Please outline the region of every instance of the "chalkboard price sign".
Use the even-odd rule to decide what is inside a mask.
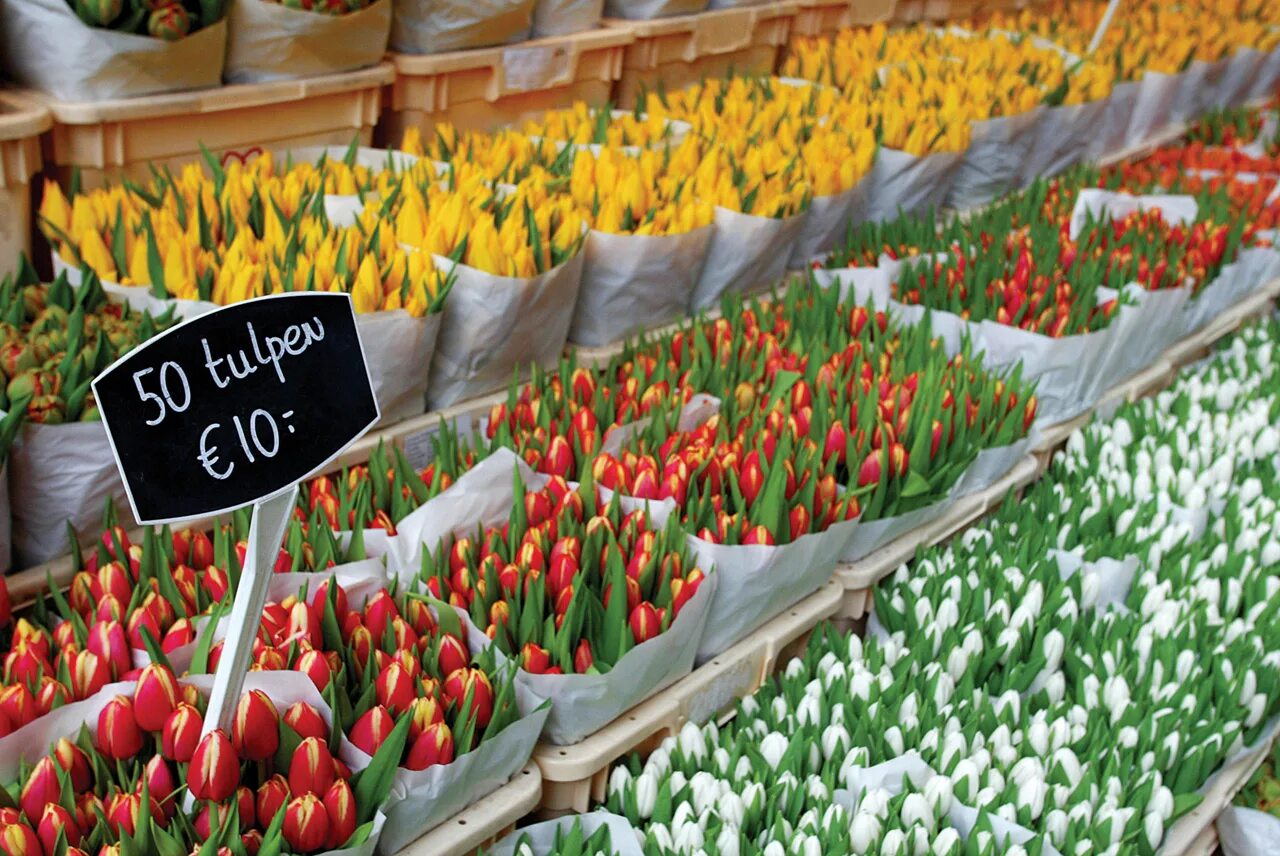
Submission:
[[[126,355],[95,380],[93,389],[138,523],[154,523],[208,516],[256,502],[315,473],[378,421],[379,416],[349,294],[303,292],[261,298],[224,307],[182,323]]]

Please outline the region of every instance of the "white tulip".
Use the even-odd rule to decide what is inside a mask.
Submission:
[[[850,828],[850,841],[853,853],[862,856],[869,853],[876,845],[880,837],[881,826],[879,818],[873,813],[859,810],[854,816]]]
[[[900,819],[903,824],[908,827],[919,824],[931,830],[934,825],[934,815],[929,803],[925,796],[919,793],[912,793],[907,795],[902,805],[900,813]]]
[[[880,851],[880,856],[905,856],[906,838],[902,830],[894,828],[886,832],[881,842]]]
[[[618,765],[611,771],[607,790],[609,796],[623,793],[632,780],[632,775],[629,769],[623,765]]]
[[[729,826],[725,826],[720,831],[716,839],[716,848],[720,856],[740,856],[740,834],[738,830]]]
[[[650,826],[648,832],[650,840],[659,848],[663,850],[670,850],[674,849],[674,843],[671,834],[666,825],[659,823],[655,823]]]
[[[646,770],[635,778],[633,783],[636,808],[640,818],[651,818],[656,802],[658,787],[657,778]]]
[[[940,775],[931,777],[924,785],[923,794],[935,817],[943,817],[950,811],[953,799],[953,787],[950,779]]]
[[[777,732],[770,732],[762,741],[759,748],[762,756],[772,769],[777,769],[778,764],[788,748],[788,741],[783,735]]]
[[[774,841],[770,841],[763,851],[763,856],[786,856],[785,850],[782,844],[775,840]]]

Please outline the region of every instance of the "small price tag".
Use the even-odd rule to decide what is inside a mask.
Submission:
[[[546,89],[569,82],[572,72],[569,49],[562,45],[545,45],[504,49],[502,58],[505,86],[507,90],[518,92]]]
[[[182,323],[127,354],[96,379],[93,389],[137,521],[147,524],[210,516],[248,505],[292,485],[321,469],[380,418],[348,294],[308,292],[266,297],[224,307]]]

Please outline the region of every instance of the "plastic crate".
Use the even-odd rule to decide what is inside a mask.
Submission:
[[[642,21],[606,18],[605,27],[632,34],[634,41],[626,48],[622,71],[614,99],[624,110],[633,107],[641,90],[662,86],[669,91],[680,89],[709,77],[722,77],[732,73],[772,74],[776,68],[781,49],[786,45],[797,8],[796,0],[786,0],[745,7],[709,11],[697,14]]]
[[[52,164],[63,179],[78,167],[84,187],[95,187],[114,177],[147,178],[150,174],[148,164],[175,166],[201,159],[200,143],[218,156],[244,158],[260,149],[310,145],[349,145],[354,137],[368,146],[380,111],[382,88],[392,80],[393,68],[385,63],[374,68],[301,80],[239,85],[113,101],[80,103],[45,101],[53,117]]]
[[[408,128],[416,127],[427,135],[437,123],[449,122],[461,129],[489,131],[533,118],[548,110],[569,107],[577,100],[599,105],[607,102],[622,71],[623,53],[632,40],[631,33],[618,29],[598,29],[564,36],[550,37],[507,46],[429,55],[388,54],[396,73],[384,115],[382,133],[388,145],[397,145]]]
[[[831,35],[844,28],[855,26],[864,26],[892,20],[898,7],[909,0],[833,0],[800,0],[792,27],[792,37],[806,37]]]
[[[967,18],[973,16],[978,9],[979,0],[924,0],[922,15],[925,20],[944,22]]]
[[[15,269],[20,254],[31,255],[31,179],[42,167],[40,137],[52,125],[49,113],[44,107],[9,91],[0,91],[0,278]]]
[[[502,838],[513,830],[517,822],[537,808],[541,795],[541,778],[537,766],[530,762],[506,784],[462,811],[401,850],[397,856],[468,856]]]
[[[818,623],[835,615],[841,601],[841,588],[830,581],[818,591],[788,608],[743,640],[655,696],[631,709],[610,725],[572,746],[539,745],[533,756],[542,773],[542,803],[539,815],[547,818],[585,810],[604,799],[610,768],[617,760],[633,752],[647,753],[658,746],[664,738],[676,735],[686,722],[702,723],[714,718],[725,720],[738,700],[759,688],[779,664],[796,654]]]

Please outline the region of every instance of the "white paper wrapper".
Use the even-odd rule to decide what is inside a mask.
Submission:
[[[1280,818],[1261,811],[1240,806],[1231,805],[1224,809],[1216,821],[1219,844],[1225,856],[1280,856]]]
[[[705,632],[698,648],[697,665],[708,661],[748,635],[765,622],[819,588],[829,579],[849,537],[849,531],[833,527],[824,532],[806,535],[795,541],[779,546],[758,545],[736,546],[714,544],[691,535],[687,536],[687,542],[700,568],[714,568],[716,587]]]
[[[1092,141],[1105,120],[1108,103],[1105,99],[1085,103],[1047,108],[1042,114],[1035,130],[1035,142],[1029,147],[1021,178],[1022,184],[1028,184],[1038,177],[1056,175],[1070,167],[1087,159]]]
[[[538,37],[565,35],[593,29],[599,25],[604,9],[604,0],[537,0],[533,17],[533,36]]]
[[[812,261],[825,255],[846,238],[850,222],[857,218],[864,205],[867,182],[865,177],[854,187],[839,194],[815,197],[812,201],[803,228],[793,244],[788,264],[790,269],[807,269]]]
[[[531,33],[534,0],[394,0],[394,16],[390,38],[390,48],[395,51],[422,54],[456,51],[504,44],[526,40]]]
[[[1106,217],[1117,221],[1137,212],[1159,210],[1165,221],[1171,224],[1189,224],[1194,222],[1198,214],[1198,207],[1194,197],[1183,195],[1161,194],[1135,195],[1092,188],[1085,188],[1078,193],[1069,224],[1069,235],[1073,240],[1079,237],[1090,217],[1096,222]]]
[[[1137,82],[1121,82],[1116,84],[1105,101],[1106,106],[1098,124],[1090,138],[1087,156],[1089,160],[1097,161],[1122,151],[1127,147],[1128,131],[1136,100],[1139,87]]]
[[[436,266],[444,271],[455,270],[457,277],[445,302],[442,323],[428,389],[427,405],[432,411],[509,385],[516,367],[552,366],[562,353],[583,275],[584,257],[583,252],[557,267],[531,279],[500,277],[435,256]]]
[[[7,459],[4,463],[0,463],[0,574],[7,573],[11,565],[12,551],[11,533],[12,529],[8,480],[9,476]]]
[[[1060,550],[1049,550],[1049,557],[1055,560],[1058,566],[1060,577],[1065,580],[1076,574],[1097,577],[1099,581],[1096,607],[1102,609],[1123,608],[1140,566],[1138,558],[1134,556],[1127,556],[1121,559],[1107,557],[1087,562],[1072,553]]]
[[[278,80],[287,80],[354,70],[377,64],[385,53],[391,24],[392,0],[377,0],[367,8],[340,16],[290,8],[270,0],[230,0],[227,10],[228,39],[224,78],[231,83],[255,83]]]
[[[985,203],[1017,185],[1023,164],[1036,140],[1036,129],[1045,108],[1037,107],[1027,112],[1011,116],[993,118],[973,123],[970,144],[948,195],[948,206],[963,211]]]
[[[416,839],[506,783],[528,762],[549,712],[549,706],[517,682],[515,690],[521,717],[495,737],[446,765],[436,765],[420,771],[398,768],[384,811],[387,820],[381,829],[380,854],[397,853]],[[366,768],[373,759],[344,738],[340,742],[338,756],[354,772]],[[482,642],[469,633],[468,644],[475,650],[489,641],[481,635]]]
[[[99,531],[106,500],[114,498],[121,525],[127,530],[136,526],[106,433],[100,421],[58,425],[24,424],[10,454],[9,468],[13,526],[14,567],[29,567],[66,554],[69,548],[66,525],[70,522],[82,543],[89,543]]]
[[[1272,249],[1251,248],[1242,250],[1236,262],[1223,266],[1218,276],[1201,290],[1199,294],[1189,299],[1183,307],[1183,322],[1182,333],[1186,335],[1200,330],[1236,303],[1252,294],[1263,285],[1280,276],[1280,254]]]
[[[1180,119],[1177,105],[1186,82],[1184,75],[1167,75],[1149,71],[1141,81],[1135,83],[1135,97],[1126,135],[1125,147],[1143,146]]]
[[[220,21],[176,42],[87,26],[73,12],[65,0],[0,0],[0,64],[12,80],[70,102],[101,101],[220,85],[227,35],[226,22]]]
[[[601,675],[538,675],[519,670],[516,681],[539,697],[551,700],[551,710],[542,735],[545,741],[555,745],[573,745],[612,722],[631,707],[656,694],[692,670],[699,640],[703,634],[714,595],[716,578],[707,568],[709,574],[666,632],[632,649],[620,659],[608,673]],[[484,637],[483,633],[467,617],[468,636]]]
[[[1210,63],[1195,60],[1182,72],[1171,77],[1177,81],[1175,92],[1170,105],[1170,122],[1187,122],[1197,118],[1216,102],[1217,90],[1217,79],[1210,76],[1215,72]]]
[[[942,152],[919,157],[895,149],[881,148],[878,152],[870,173],[863,183],[866,187],[862,210],[856,213],[855,221],[876,222],[895,220],[901,212],[908,214],[941,207],[945,201],[953,180],[965,156],[958,152]]]
[[[707,10],[709,0],[606,0],[605,9],[605,16],[638,20],[643,20],[680,15],[688,15]]]
[[[523,841],[527,841],[535,856],[547,856],[554,848],[558,831],[566,835],[575,822],[580,823],[585,839],[595,834],[602,825],[609,828],[611,850],[608,856],[645,856],[636,832],[625,817],[601,811],[578,815],[571,815],[521,828],[513,832],[495,844],[486,852],[491,856],[514,856],[517,847]]]
[[[734,292],[750,294],[767,288],[784,278],[791,247],[803,230],[807,211],[784,219],[755,216],[717,207],[707,254],[688,309],[693,312],[717,305],[721,295]]]
[[[1219,102],[1224,106],[1240,106],[1251,98],[1253,88],[1262,70],[1263,55],[1254,49],[1240,46],[1226,61],[1226,69],[1220,85]]]
[[[1125,291],[1138,301],[1136,306],[1122,308],[1118,317],[1113,322],[1116,332],[1113,338],[1114,348],[1108,370],[1111,385],[1131,377],[1156,362],[1164,351],[1179,339],[1182,332],[1184,308],[1190,296],[1190,289],[1185,287],[1148,291],[1135,284],[1130,284]]]
[[[611,344],[641,330],[673,322],[683,317],[702,269],[714,228],[708,225],[686,233],[660,236],[615,235],[592,230],[587,235],[581,285],[569,333],[570,342],[592,347]]]

